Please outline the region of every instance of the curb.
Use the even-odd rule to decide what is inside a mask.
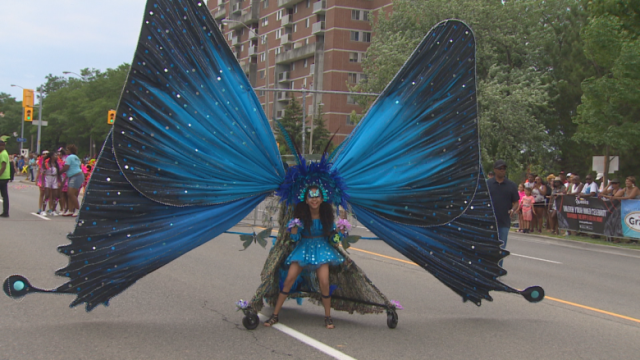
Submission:
[[[36,186],[36,182],[32,182],[26,179],[24,179],[19,181],[20,183],[25,184]]]
[[[553,241],[570,245],[581,248],[596,247],[624,252],[631,251],[640,253],[640,249],[633,249],[602,244],[598,244],[583,242],[576,240],[557,238],[543,235],[533,234],[526,234],[526,237],[532,237],[551,242]],[[520,233],[515,233],[519,235],[525,235]]]

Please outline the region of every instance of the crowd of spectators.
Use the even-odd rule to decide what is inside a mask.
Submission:
[[[45,150],[39,155],[32,153],[27,159],[23,156],[15,154],[10,156],[11,168],[11,181],[15,179],[15,174],[24,175],[28,181],[36,183],[39,189],[38,206],[37,214],[43,216],[65,216],[78,217],[79,203],[78,198],[81,192],[86,186],[90,177],[95,160],[87,158],[80,160],[77,155],[77,146],[69,145],[65,148],[60,148],[56,151]]]
[[[584,175],[584,182],[580,175],[561,171],[558,175],[550,174],[545,177],[535,174],[527,174],[525,181],[518,184],[519,204],[511,216],[518,221],[518,232],[527,233],[541,233],[546,231],[556,235],[560,235],[555,200],[558,196],[569,195],[576,195],[581,198],[596,197],[607,200],[614,199],[621,200],[640,199],[640,189],[636,185],[636,178],[632,176],[626,177],[624,187],[620,186],[620,181],[616,179],[609,180],[606,185],[601,180],[604,174],[598,173],[595,179],[590,174]],[[569,230],[563,235],[572,235]],[[490,172],[488,177],[492,178],[494,174]],[[587,234],[578,233],[577,235],[587,236]],[[590,235],[596,237],[598,235]]]

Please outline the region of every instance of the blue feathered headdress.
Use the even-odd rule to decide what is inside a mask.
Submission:
[[[307,189],[312,186],[316,186],[321,189],[323,196],[323,200],[337,206],[347,207],[347,201],[349,197],[346,192],[347,187],[343,179],[339,174],[337,170],[332,169],[332,164],[327,158],[326,152],[319,162],[307,162],[302,156],[298,156],[299,160],[299,165],[289,167],[285,179],[276,192],[277,195],[281,197],[281,201],[285,202],[289,205],[294,205],[303,201]]]

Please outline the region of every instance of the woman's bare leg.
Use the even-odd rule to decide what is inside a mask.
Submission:
[[[44,209],[45,205],[44,203],[45,195],[45,188],[43,187],[39,187],[39,198],[38,200],[39,212],[46,210]]]
[[[284,282],[282,291],[279,294],[273,314],[273,315],[277,316],[282,308],[284,302],[287,298],[288,294],[296,279],[302,271],[302,267],[297,262],[293,262],[290,266],[287,277]],[[265,326],[271,326],[268,320],[266,323],[265,321]]]
[[[73,212],[79,208],[78,195],[79,189],[72,188],[68,188],[67,197],[68,208],[69,212]]]
[[[60,202],[59,200],[60,206],[60,211],[63,212],[67,210],[68,210],[68,200],[67,192],[64,192],[60,190]]]
[[[53,211],[53,207],[55,200],[52,188],[45,188],[45,197],[48,201],[48,209],[49,211]]]
[[[321,292],[322,300],[323,305],[325,310],[325,316],[330,316],[331,306],[331,299],[324,296],[330,295],[329,269],[329,264],[324,264],[319,267],[316,272]]]

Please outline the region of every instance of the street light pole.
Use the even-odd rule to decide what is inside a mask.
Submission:
[[[87,77],[89,76],[85,76],[74,72],[68,71],[63,71],[62,73],[66,75],[74,75],[81,78],[83,80],[81,81],[87,82]]]
[[[38,87],[39,99],[39,113],[38,122],[37,139],[37,143],[36,152],[38,155],[40,154],[41,138],[42,114],[43,110],[43,100],[42,87]]]

